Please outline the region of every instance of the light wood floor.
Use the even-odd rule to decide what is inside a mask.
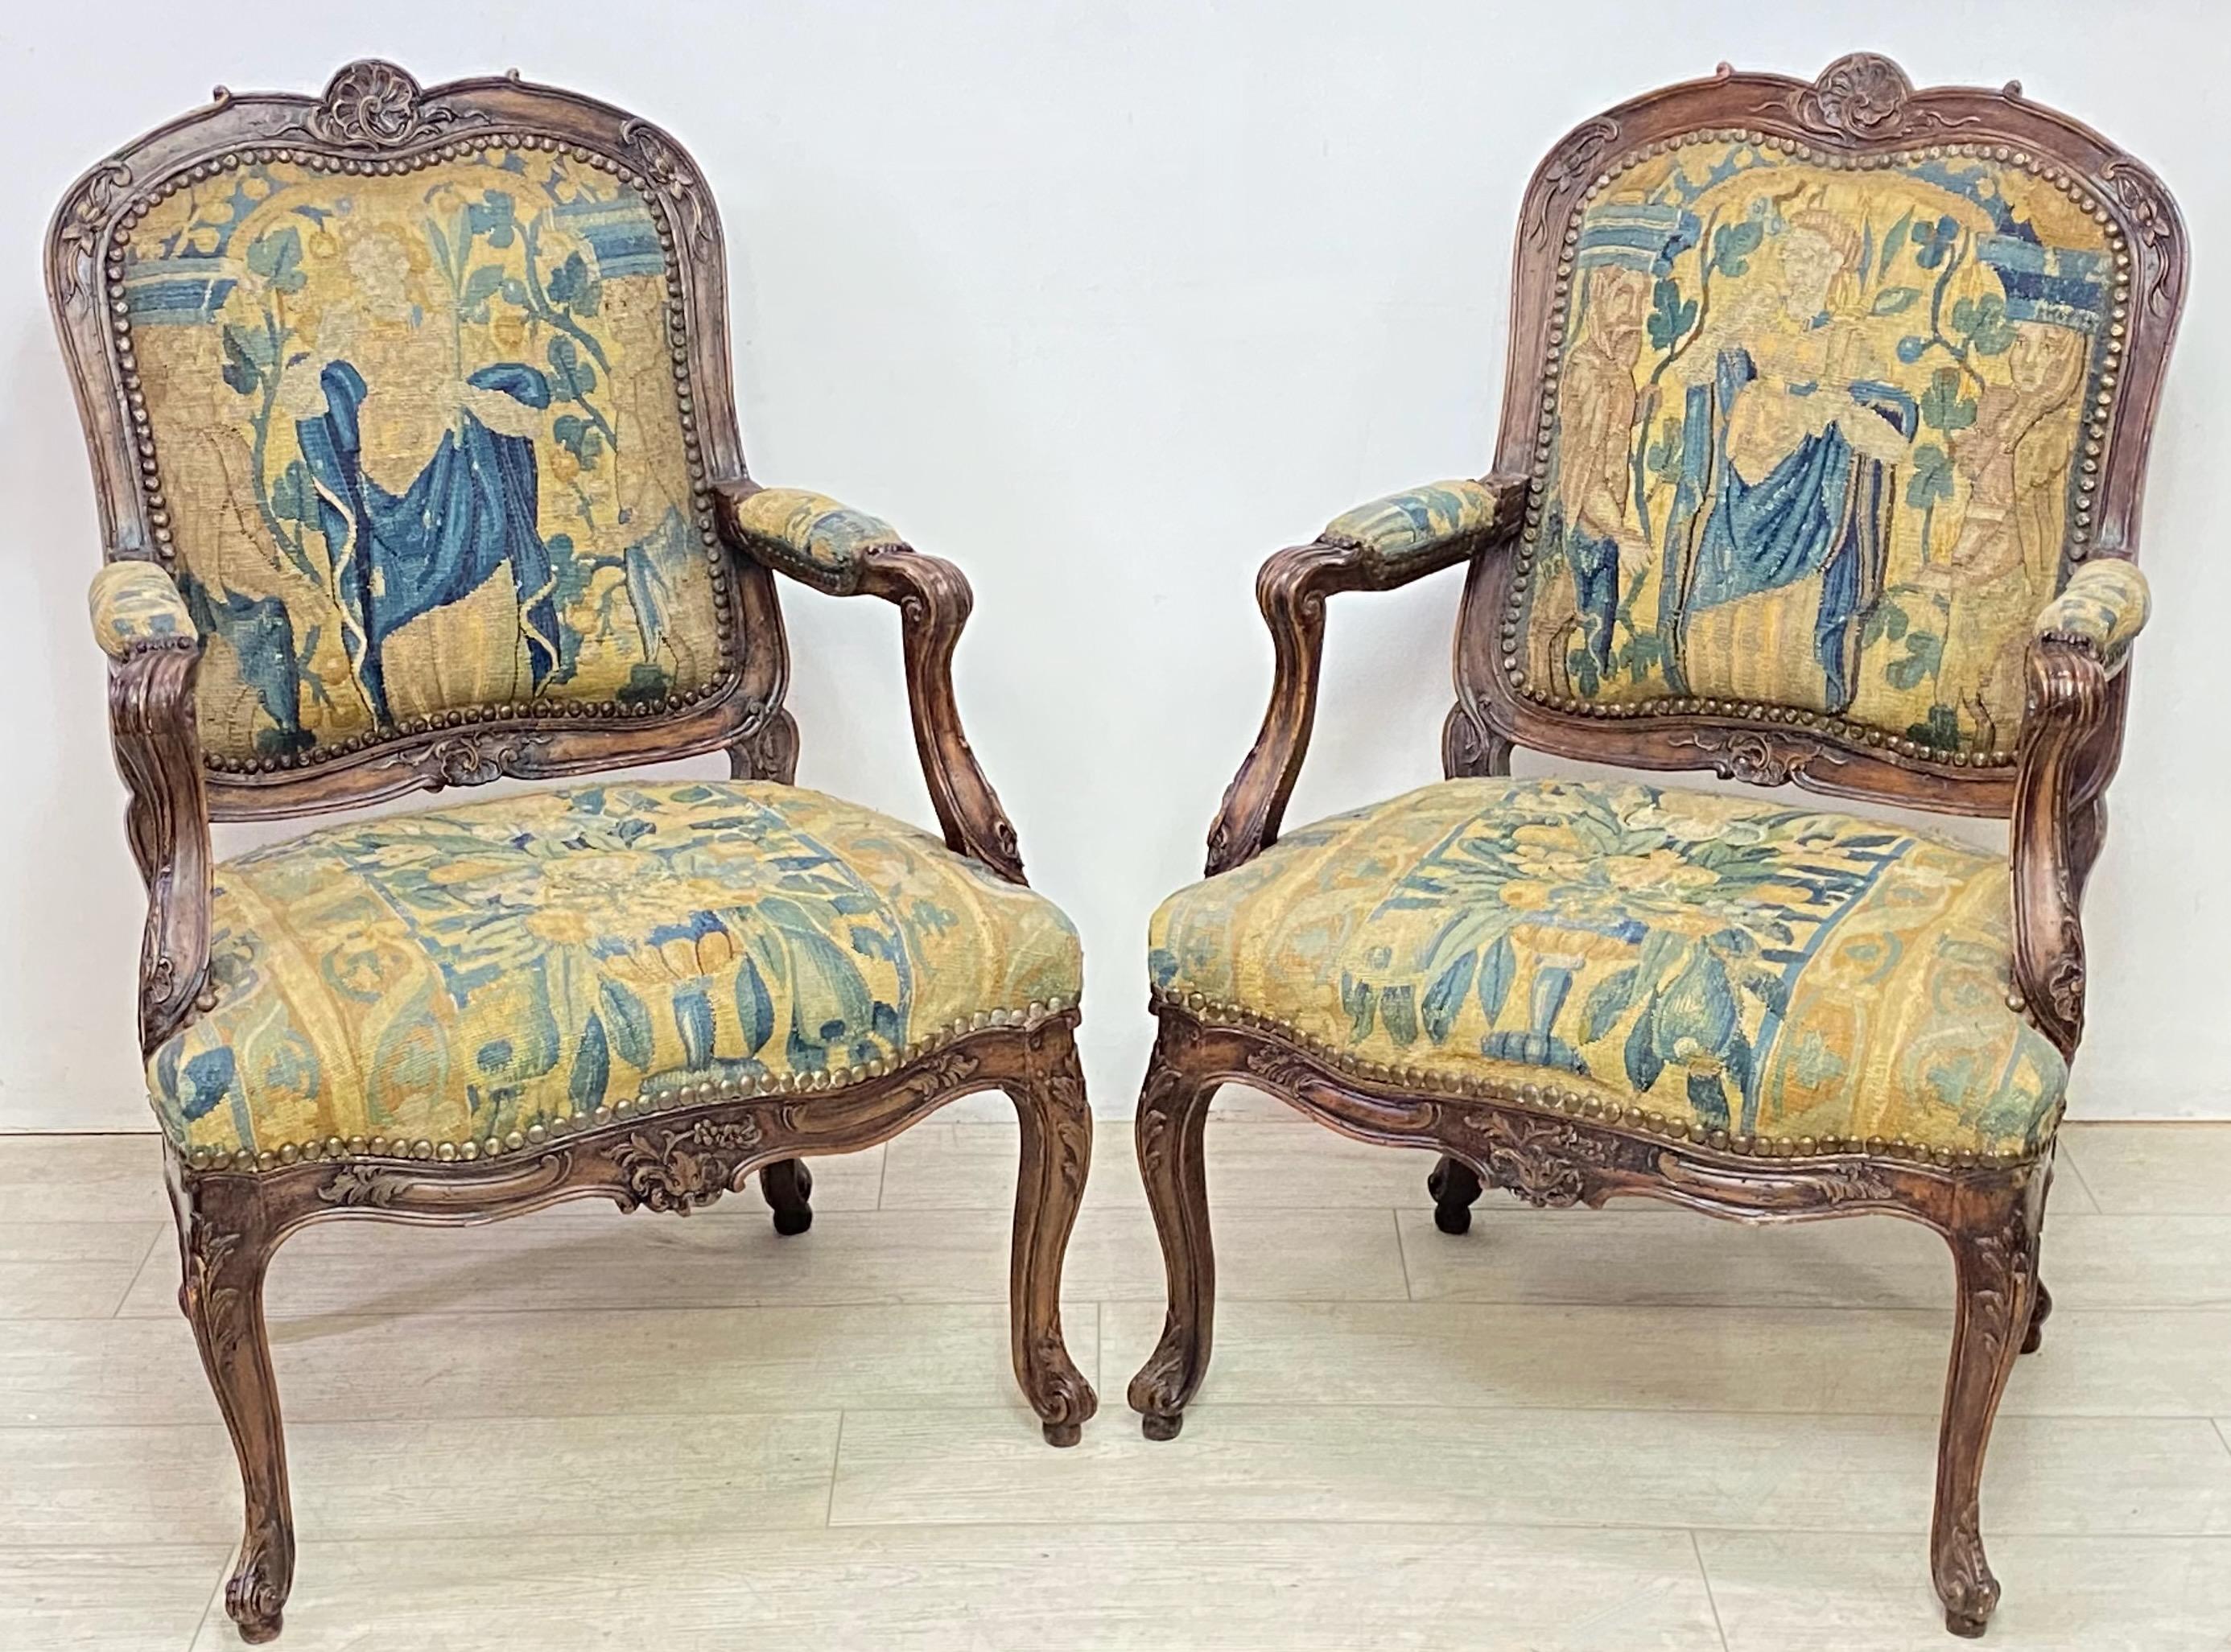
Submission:
[[[287,1649],[1724,1649],[1729,1652],[1946,1650],[1924,1558],[1936,1415],[1949,1327],[1950,1263],[1933,1235],[1885,1219],[1757,1231],[1639,1205],[1542,1215],[1490,1195],[1466,1239],[1432,1229],[1419,1156],[1358,1148],[1230,1091],[1209,1135],[1223,1281],[1215,1363],[1181,1440],[1144,1442],[1122,1394],[1160,1328],[1160,1266],[1123,1125],[1109,1122],[1067,1274],[1070,1345],[1103,1400],[1077,1449],[1045,1448],[1007,1374],[1003,1301],[1014,1132],[972,1102],[870,1155],[817,1162],[816,1228],[786,1242],[750,1194],[683,1221],[582,1205],[462,1234],[333,1224],[290,1242],[269,1287],[302,1540]],[[2231,1648],[2231,1126],[2071,1126],[2047,1233],[2046,1272],[2059,1302],[2042,1352],[2017,1368],[1990,1456],[1984,1527],[2006,1593],[1991,1644],[2098,1652]],[[0,1139],[0,1648],[210,1649],[236,1645],[217,1597],[240,1508],[230,1451],[173,1302],[178,1262],[149,1137]]]

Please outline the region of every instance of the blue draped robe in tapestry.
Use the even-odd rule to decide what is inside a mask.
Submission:
[[[1738,474],[1730,452],[1729,428],[1736,397],[1759,377],[1749,352],[1739,347],[1721,351],[1711,384],[1691,385],[1686,397],[1682,467],[1661,590],[1661,629],[1675,639],[1674,661],[1668,668],[1678,692],[1689,692],[1679,661],[1689,615],[1820,575],[1820,594],[1814,629],[1814,655],[1823,674],[1825,709],[1840,713],[1852,702],[1859,626],[1881,584],[1887,548],[1886,512],[1892,493],[1886,467],[1856,450],[1834,421],[1802,440],[1755,483]],[[1851,416],[1881,417],[1910,438],[1915,426],[1912,398],[1894,386],[1869,383],[1850,386]],[[1837,394],[1833,390],[1791,386],[1786,394]],[[1704,500],[1710,501],[1700,526],[1688,519]]]
[[[348,629],[348,651],[378,724],[392,722],[381,659],[385,642],[414,619],[472,593],[507,563],[516,593],[532,684],[539,688],[559,661],[552,560],[536,525],[539,507],[537,457],[532,439],[495,432],[466,410],[404,494],[392,494],[364,474],[359,413],[368,391],[362,376],[346,360],[335,360],[320,373],[327,410],[295,425],[303,458],[318,491],[319,525],[336,570],[334,586]],[[547,408],[551,395],[543,374],[521,364],[496,364],[470,374],[470,387],[507,394],[531,409]]]

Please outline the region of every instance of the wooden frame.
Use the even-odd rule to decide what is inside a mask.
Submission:
[[[658,128],[588,98],[503,76],[423,88],[397,66],[367,60],[344,67],[320,97],[217,93],[213,104],[139,139],[89,171],[63,199],[48,245],[48,286],[91,448],[109,558],[171,561],[168,509],[121,301],[122,246],[148,203],[182,177],[209,176],[241,154],[308,160],[341,172],[401,170],[492,139],[566,152],[628,178],[650,203],[670,269],[670,332],[700,533],[713,560],[728,667],[715,686],[656,706],[508,707],[443,714],[305,757],[225,763],[204,758],[194,729],[197,640],[148,640],[110,664],[114,756],[129,790],[128,834],[150,897],[139,986],[140,1045],[150,1052],[214,997],[209,993],[210,821],[302,815],[503,777],[550,778],[726,749],[734,776],[792,782],[799,734],[782,703],[787,656],[770,571],[729,521],[730,507],[757,488],[745,472],[730,391],[721,231],[710,195],[682,147]],[[809,1157],[879,1144],[962,1094],[998,1087],[1016,1102],[1023,1133],[1011,1277],[1014,1371],[1051,1442],[1072,1445],[1097,1402],[1065,1350],[1057,1305],[1062,1261],[1089,1167],[1092,1122],[1073,1041],[1073,1005],[988,1017],[904,1061],[752,1093],[733,1084],[613,1100],[577,1129],[533,1128],[473,1161],[421,1142],[327,1143],[211,1166],[170,1152],[169,1178],[184,1259],[181,1301],[236,1448],[247,1498],[246,1533],[226,1608],[249,1642],[276,1636],[293,1576],[294,1539],[279,1408],[262,1306],[262,1279],[277,1245],[314,1221],[368,1218],[455,1226],[482,1223],[583,1197],[685,1215],[757,1177],[781,1232],[811,1225]],[[972,600],[958,569],[902,545],[868,552],[857,589],[899,607],[915,745],[947,846],[1024,883],[1014,834],[961,731],[948,668]]]
[[[1904,147],[1981,145],[2040,171],[2105,224],[2115,260],[2113,325],[2099,349],[2120,387],[2089,429],[2100,456],[2086,479],[2070,554],[2134,557],[2146,445],[2185,282],[2184,236],[2174,205],[2153,174],[2083,126],[2021,98],[2019,88],[1915,90],[1887,59],[1843,58],[1814,82],[1731,71],[1649,94],[1584,123],[1553,150],[1535,175],[1520,215],[1512,333],[1491,526],[1392,567],[1368,552],[1322,541],[1277,553],[1262,569],[1257,592],[1277,653],[1271,708],[1209,834],[1209,874],[1242,864],[1275,841],[1314,720],[1326,597],[1341,591],[1387,589],[1447,566],[1469,565],[1455,650],[1456,702],[1443,732],[1448,776],[1506,774],[1513,746],[1652,769],[1711,769],[1723,777],[2011,820],[2014,1005],[2067,1056],[2082,1036],[2085,975],[2079,902],[2105,829],[2104,791],[2119,754],[2125,698],[2123,663],[2077,638],[2047,635],[2029,646],[2026,716],[2011,765],[1972,763],[1831,719],[1717,702],[1607,709],[1529,692],[1517,674],[1510,603],[1529,575],[1527,540],[1542,507],[1553,363],[1573,274],[1575,226],[1592,186],[1637,149],[1704,128],[1806,145],[1832,166]],[[1882,1212],[1924,1223],[1944,1236],[1955,1256],[1958,1307],[1943,1410],[1931,1550],[1933,1577],[1953,1633],[1980,1635],[1999,1597],[1980,1536],[1979,1486],[1990,1426],[2017,1352],[2035,1349],[2050,1304],[2037,1264],[2052,1155],[1989,1160],[1896,1142],[1735,1137],[1555,1087],[1419,1082],[1419,1074],[1346,1063],[1235,1006],[1158,994],[1160,1030],[1136,1118],[1137,1150],[1165,1254],[1170,1307],[1162,1339],[1128,1389],[1149,1438],[1174,1437],[1210,1355],[1214,1274],[1201,1141],[1208,1100],[1220,1082],[1246,1082],[1352,1138],[1440,1153],[1429,1183],[1443,1232],[1461,1234],[1484,1185],[1501,1186],[1536,1205],[1589,1204],[1636,1194],[1753,1223]]]

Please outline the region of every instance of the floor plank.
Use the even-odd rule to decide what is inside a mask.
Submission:
[[[1882,1215],[1758,1229],[1633,1201],[1600,1210],[1536,1211],[1497,1204],[1476,1214],[1471,1233],[1454,1239],[1436,1230],[1430,1214],[1405,1211],[1399,1223],[1412,1294],[1416,1300],[1943,1309],[1953,1289],[1949,1250],[1941,1238],[1919,1225]],[[2231,1307],[2231,1216],[2099,1215],[2056,1210],[2047,1225],[2041,1270],[2058,1305],[2067,1308]]]
[[[635,1539],[663,1533],[821,1525],[825,1513],[839,1416],[829,1410],[776,1415],[422,1420],[404,1423],[291,1423],[288,1464],[300,1535],[323,1539],[414,1538],[449,1533],[478,1551],[490,1533],[598,1534],[623,1527]],[[91,1546],[225,1542],[237,1536],[241,1496],[229,1436],[217,1426],[0,1429],[0,1546],[75,1545]],[[986,1418],[1044,1448],[1036,1433],[994,1410]]]
[[[1205,1135],[1212,1209],[1432,1208],[1424,1184],[1432,1160],[1422,1152],[1365,1145],[1298,1120],[1275,1120],[1245,1115],[1212,1119]],[[886,1209],[1009,1208],[1014,1194],[1018,1134],[1012,1124],[932,1121],[891,1142],[882,1206]],[[1096,1161],[1088,1197],[1143,1206],[1144,1193],[1129,1130],[1103,1120],[1095,1139]]]
[[[1179,1442],[1148,1442],[1131,1427],[1099,1426],[1070,1452],[1031,1451],[1029,1439],[951,1410],[847,1413],[830,1518],[833,1525],[983,1522],[1323,1520],[1925,1532],[1929,1522],[1937,1425],[1925,1416],[1814,1416],[1535,1410],[1484,1413],[1413,1408],[1214,1405],[1190,1417]],[[2231,1534],[2231,1454],[2204,1420],[2008,1417],[1995,1431],[1984,1497],[1993,1532]]]
[[[25,1136],[5,1138],[5,1152],[0,1152],[0,1223],[169,1223],[171,1218],[165,1183],[159,1139],[152,1131],[143,1134]]]
[[[791,1304],[1003,1303],[1007,1298],[1011,1214],[1004,1210],[829,1212],[794,1240],[774,1234],[763,1212],[734,1198],[685,1219],[582,1205],[473,1229],[440,1229],[354,1221],[315,1225],[291,1239],[275,1259],[267,1291],[271,1315],[463,1313],[490,1307],[589,1310]],[[1400,1300],[1406,1289],[1391,1214],[1378,1211],[1232,1211],[1218,1223],[1222,1288],[1232,1299]],[[1065,1294],[1079,1301],[1156,1296],[1165,1288],[1150,1220],[1142,1208],[1089,1204],[1070,1242]],[[178,1262],[172,1246],[151,1259],[122,1310],[139,1316],[174,1315]]]
[[[2060,1153],[2075,1167],[2102,1212],[2117,1215],[2231,1215],[2231,1129],[2217,1124],[2147,1123],[2126,1125],[2093,1124],[2065,1127],[2060,1138]]]
[[[1012,1403],[1018,1417],[1027,1416],[1011,1371],[1007,1312],[1002,1306],[874,1306],[467,1313],[406,1316],[318,1315],[275,1321],[274,1360],[288,1418],[296,1422],[746,1411]],[[214,1422],[217,1417],[187,1325],[175,1313],[160,1318],[24,1323],[0,1339],[0,1426],[107,1426]],[[1088,1375],[1098,1370],[1096,1304],[1071,1305],[1064,1326],[1072,1356]]]
[[[197,1633],[229,1560],[230,1551],[221,1543],[198,1546],[106,1549],[49,1547],[14,1550],[0,1547],[0,1646],[31,1652],[184,1652]]]
[[[164,1243],[171,1230],[168,1223],[25,1221],[0,1223],[0,1320],[103,1318],[115,1313],[158,1246],[169,1252],[173,1294],[178,1268],[175,1243]]]
[[[2004,1593],[1988,1630],[1988,1642],[2026,1652],[2220,1652],[2231,1640],[2231,1539],[1998,1536],[1986,1518],[1988,1553]],[[1930,1582],[1925,1546],[1917,1540],[1865,1535],[1700,1532],[1697,1537],[1730,1652],[1941,1652],[1950,1644]]]
[[[1936,1311],[1452,1303],[1233,1303],[1219,1308],[1214,1355],[1197,1404],[1335,1404],[1680,1410],[1937,1415],[1950,1339],[1950,1303]],[[2231,1410],[2231,1313],[2073,1310],[2055,1313],[2041,1352],[2019,1363],[2001,1407],[2005,1415],[2210,1416]],[[1159,1304],[1108,1303],[1103,1315],[1103,1359],[1125,1380],[1147,1358],[1161,1331]]]
[[[1578,1533],[1419,1526],[1363,1527],[1271,1525],[1089,1530],[1059,1526],[773,1533],[743,1542],[702,1539],[629,1550],[623,1567],[610,1545],[561,1538],[519,1546],[496,1567],[467,1545],[304,1545],[284,1642],[291,1652],[486,1652],[498,1645],[543,1652],[597,1652],[655,1642],[662,1652],[722,1652],[746,1644],[807,1652],[1339,1652],[1380,1645],[1420,1652],[1718,1652],[1721,1645],[1690,1539],[1685,1533]],[[229,1627],[212,1622],[195,1652],[233,1652]]]

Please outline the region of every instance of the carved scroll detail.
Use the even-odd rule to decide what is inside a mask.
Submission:
[[[303,118],[300,128],[321,141],[341,146],[388,150],[445,134],[460,119],[456,110],[426,101],[419,84],[407,70],[385,60],[365,59],[346,65],[330,80],[320,105]],[[468,118],[480,121],[487,117],[476,113]]]
[[[1709,765],[1718,777],[1769,787],[1787,784],[1795,772],[1822,764],[1840,766],[1849,761],[1845,755],[1815,739],[1806,737],[1743,729],[1706,728],[1673,732],[1666,737],[1669,746],[1695,749],[1709,757]]]
[[[1849,54],[1829,65],[1812,86],[1797,89],[1788,99],[1788,108],[1801,127],[1822,136],[1862,140],[1900,139],[1976,123],[1976,117],[1968,116],[1954,119],[1913,100],[1913,87],[1902,68],[1891,59],[1874,54]]]
[[[420,750],[404,753],[402,760],[424,777],[427,790],[482,784],[505,776],[519,777],[536,773],[535,757],[552,744],[548,733],[504,731],[444,738]]]

